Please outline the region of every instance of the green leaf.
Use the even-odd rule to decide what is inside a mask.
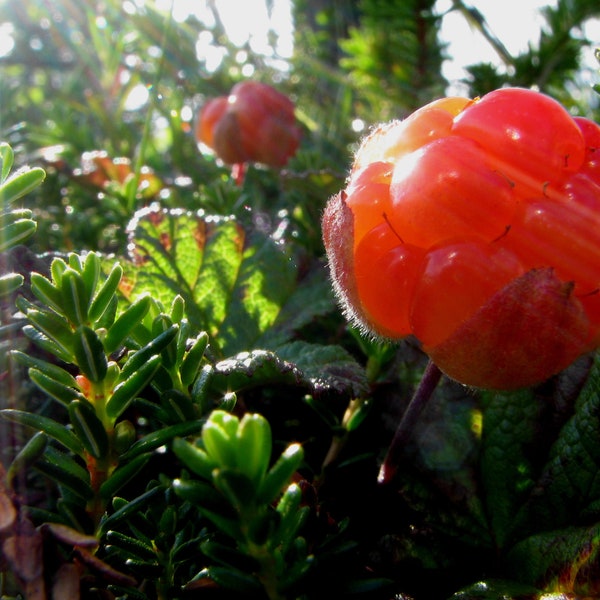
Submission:
[[[184,355],[180,368],[180,374],[181,380],[184,386],[190,386],[195,380],[200,370],[204,356],[208,343],[208,336],[205,332],[201,332],[193,342],[190,348]]]
[[[451,596],[450,600],[519,600],[527,598],[537,598],[541,595],[540,591],[536,589],[518,582],[502,580],[486,580],[470,585]]]
[[[309,382],[314,392],[336,392],[340,394],[348,394],[353,397],[365,396],[369,391],[368,382],[364,368],[341,346],[312,344],[299,341],[288,344],[277,349],[277,354],[279,358],[293,364],[302,371],[304,379]]]
[[[158,369],[161,361],[160,356],[156,355],[151,357],[125,380],[117,385],[112,395],[108,400],[106,404],[106,412],[109,418],[113,421],[117,419],[127,407],[130,403],[151,381]]]
[[[128,451],[121,456],[121,461],[128,461],[141,454],[153,451],[174,440],[173,443],[177,442],[176,437],[192,435],[200,431],[204,423],[203,419],[190,422],[167,426],[147,434],[135,442]]]
[[[532,445],[539,420],[543,416],[544,406],[531,390],[524,390],[512,394],[494,393],[484,393],[482,405],[484,414],[482,434],[481,467],[486,497],[485,498],[492,529],[498,547],[505,547],[509,538],[512,534],[515,515],[532,487],[536,476],[535,465],[531,462],[529,449]]]
[[[67,407],[73,400],[83,400],[84,397],[79,390],[72,386],[64,383],[62,374],[58,380],[54,375],[55,371],[50,372],[39,370],[33,366],[28,372],[31,379],[41,390]]]
[[[282,492],[286,488],[294,474],[300,466],[304,457],[303,447],[298,444],[293,444],[288,447],[271,468],[264,479],[259,490],[259,500],[261,503],[268,504],[272,503]]]
[[[159,495],[165,492],[161,486],[155,486],[128,502],[119,507],[117,510],[102,521],[100,525],[100,534],[112,529],[118,522],[140,512],[142,508],[148,504]]]
[[[151,454],[147,453],[138,455],[130,461],[118,467],[100,487],[99,493],[102,498],[107,499],[112,497],[139,472],[143,469],[151,457]]]
[[[73,350],[77,364],[83,374],[92,382],[97,383],[101,381],[105,378],[107,373],[108,363],[104,350],[103,344],[94,330],[86,326],[81,326],[73,333]]]
[[[262,584],[257,580],[255,576],[246,572],[230,567],[224,567],[212,566],[204,569],[198,577],[209,579],[222,588],[235,592],[252,595],[263,592]]]
[[[269,466],[272,446],[272,436],[269,422],[260,414],[246,413],[241,421],[237,431],[235,449],[237,456],[237,463],[240,469],[250,480],[255,488],[259,486]]]
[[[63,304],[63,299],[61,291],[48,279],[39,273],[33,272],[31,274],[31,289],[34,295],[42,302],[62,316],[63,312],[62,306]]]
[[[175,343],[169,343],[164,346],[161,351],[162,363],[166,369],[171,369],[177,364],[177,348]],[[170,329],[174,325],[169,315],[161,314],[154,319],[152,326],[152,335],[156,338]],[[179,326],[177,326],[177,331],[179,330]]]
[[[204,450],[180,438],[173,439],[172,449],[175,454],[190,471],[203,478],[209,481],[212,481],[212,472],[219,465],[214,459],[210,458]]]
[[[7,296],[13,293],[23,285],[24,281],[23,275],[15,273],[11,273],[0,276],[0,298]]]
[[[293,262],[277,244],[266,235],[248,233],[232,219],[204,218],[202,214],[166,210],[153,207],[138,212],[130,227],[132,262],[124,264],[123,287],[127,297],[131,299],[148,292],[165,306],[169,306],[178,295],[184,299],[188,318],[196,330],[205,330],[212,338],[220,341],[224,354],[230,354],[252,347],[276,320],[284,304],[296,287],[296,271]]]
[[[597,597],[600,592],[600,565],[598,561],[600,554],[600,523],[589,527],[570,527],[565,529],[540,533],[532,536],[517,544],[508,554],[507,563],[508,574],[522,582],[546,589],[563,589],[580,597]]]
[[[42,168],[37,167],[33,168],[25,168],[16,172],[11,176],[0,184],[0,205],[8,204],[25,195],[40,185],[45,178],[45,172]]]
[[[72,341],[73,334],[66,319],[52,312],[45,310],[31,309],[27,311],[27,317],[31,324],[49,338],[57,345],[62,348],[65,353],[71,354],[73,339]]]
[[[37,228],[36,222],[30,219],[20,219],[12,223],[7,224],[0,228],[0,252],[4,252],[9,249],[19,244],[22,244],[34,234]],[[2,192],[2,188],[0,188],[0,196]]]
[[[242,515],[246,509],[253,508],[256,500],[256,489],[253,485],[253,483],[245,474],[234,469],[222,468],[218,466],[213,473],[213,482],[215,486],[223,495],[235,510]]]
[[[237,540],[243,538],[238,517],[229,504],[225,502],[223,496],[213,488],[214,487],[206,482],[177,479],[173,481],[173,488],[177,495],[198,507],[201,513],[218,527],[222,531],[230,537]]]
[[[60,443],[72,452],[80,456],[84,455],[84,447],[76,436],[64,425],[45,416],[15,409],[5,409],[0,411],[0,417],[6,420],[43,432]]]
[[[120,315],[109,329],[104,340],[104,346],[107,354],[111,354],[117,350],[131,332],[142,320],[150,308],[152,301],[151,296],[141,296],[133,303]]]
[[[36,468],[52,480],[61,485],[65,486],[83,500],[87,500],[93,497],[93,493],[90,484],[89,473],[69,455],[52,447],[48,447],[45,456],[45,460],[35,464]]]
[[[573,523],[575,518],[600,499],[600,480],[597,475],[600,468],[600,445],[598,441],[600,433],[600,396],[598,392],[600,385],[600,359],[597,355],[586,384],[579,397],[574,414],[561,429],[557,438],[550,450],[547,461],[535,483],[530,496],[515,516],[513,526],[521,537],[542,530],[563,528]]]
[[[86,313],[90,300],[95,294],[97,284],[100,278],[101,272],[101,260],[95,252],[88,252],[85,257],[82,270],[81,271],[81,277],[84,283],[87,300],[86,307]]]
[[[26,477],[27,470],[42,457],[47,447],[48,437],[44,432],[38,431],[30,439],[21,449],[11,462],[9,467],[6,471],[6,481],[8,485],[12,487],[13,480],[18,476]]]
[[[124,551],[133,558],[142,558],[148,560],[156,559],[156,552],[151,546],[140,540],[123,534],[117,531],[111,530],[106,533],[106,538],[109,544],[118,547],[120,552]]]
[[[75,400],[69,404],[68,408],[70,420],[74,430],[80,440],[88,453],[97,459],[104,458],[108,452],[109,446],[108,436],[104,426],[97,416],[92,405],[85,401]]]
[[[25,325],[22,330],[23,334],[30,340],[40,348],[66,363],[70,363],[74,360],[71,351],[58,344],[36,328],[31,325]]]
[[[178,325],[174,324],[161,333],[150,342],[130,355],[123,366],[121,373],[121,378],[124,379],[128,378],[142,367],[154,356],[160,354],[171,343],[178,331]]]
[[[5,142],[0,142],[0,184],[3,184],[7,179],[9,175],[13,165],[14,159],[14,153],[11,146]]]
[[[88,311],[90,322],[95,323],[101,320],[103,316],[109,308],[118,288],[122,275],[123,269],[117,262],[111,270],[107,278],[100,286],[92,300]]]
[[[61,284],[61,291],[63,302],[62,308],[65,315],[73,325],[78,326],[86,324],[88,320],[88,316],[87,312],[90,298],[87,292],[86,287],[81,274],[71,268],[67,268],[62,275]]]

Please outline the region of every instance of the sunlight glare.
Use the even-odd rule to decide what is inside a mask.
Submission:
[[[14,26],[10,23],[4,23],[0,25],[0,58],[9,55],[12,51],[15,44],[13,36],[14,30]]]

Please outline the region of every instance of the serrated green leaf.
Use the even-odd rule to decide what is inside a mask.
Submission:
[[[83,374],[92,382],[97,383],[101,381],[106,377],[108,366],[108,362],[104,350],[103,344],[94,330],[86,326],[79,326],[73,335],[73,351],[78,366]]]
[[[300,369],[293,364],[282,359],[274,352],[263,350],[256,350],[249,352],[244,352],[222,361],[218,362],[210,372],[210,388],[223,394],[233,390],[238,391],[268,384],[309,385]]]
[[[342,394],[348,394],[352,397],[364,396],[369,390],[368,382],[365,370],[344,348],[338,346],[313,344],[299,341],[287,344],[277,349],[277,356],[300,369],[305,380],[310,382],[313,392],[321,392],[330,391]]]
[[[449,600],[519,600],[522,598],[537,598],[541,595],[541,591],[530,586],[517,582],[502,580],[487,579],[468,586],[452,595]]]
[[[600,468],[600,445],[598,441],[600,434],[600,396],[598,392],[600,385],[600,360],[597,356],[586,385],[577,402],[575,413],[562,428],[548,455],[548,459],[535,483],[532,493],[514,518],[514,530],[522,536],[551,528],[558,529],[573,523],[577,515],[584,511],[589,505],[600,499],[600,481],[597,475]]]
[[[0,417],[6,420],[20,424],[38,431],[42,431],[60,443],[72,452],[80,456],[84,455],[84,450],[83,446],[76,436],[64,425],[54,420],[44,416],[24,411],[13,409],[5,409],[0,411]]]
[[[167,307],[178,294],[185,300],[187,315],[196,330],[206,330],[212,339],[218,340],[226,355],[254,346],[276,321],[284,304],[296,288],[296,267],[284,250],[266,235],[255,233],[250,235],[232,219],[210,218],[187,212],[151,208],[139,212],[130,230],[133,261],[124,265],[124,289],[128,298],[132,298],[141,293],[149,293]],[[306,323],[311,317],[300,318],[299,323]],[[281,329],[278,340],[284,335]]]
[[[0,184],[0,205],[8,204],[25,195],[40,185],[44,181],[46,174],[42,168],[36,167],[32,168],[25,168],[16,172],[11,176]]]
[[[68,408],[70,420],[74,430],[80,440],[88,453],[97,459],[105,457],[109,448],[109,442],[107,433],[102,423],[97,416],[93,407],[86,401],[75,400],[69,404]]]
[[[571,527],[559,530],[545,532],[534,535],[517,544],[507,556],[507,564],[508,574],[524,583],[545,589],[560,589],[581,597],[597,597],[600,592],[600,564],[598,560],[600,553],[600,523],[589,527]]]
[[[296,271],[293,261],[267,236],[255,234],[249,237],[242,255],[235,281],[219,332],[218,340],[224,354],[228,355],[258,346],[262,337],[276,321],[283,306],[296,288]]]
[[[530,389],[509,394],[487,392],[482,399],[483,417],[481,463],[481,469],[486,497],[486,503],[492,529],[498,547],[503,548],[513,533],[512,528],[515,515],[534,483],[535,467],[532,463],[527,450],[534,441],[539,421],[543,414],[544,406]]]

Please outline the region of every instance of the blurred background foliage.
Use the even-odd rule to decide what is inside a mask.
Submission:
[[[306,219],[318,213],[328,192],[335,190],[347,170],[353,145],[365,127],[392,118],[402,118],[417,107],[445,93],[449,86],[442,73],[443,60],[452,60],[439,36],[441,22],[449,12],[461,14],[498,52],[497,62],[469,65],[462,87],[465,94],[476,96],[502,85],[534,86],[553,95],[580,114],[593,117],[599,107],[588,83],[581,83],[582,55],[594,42],[583,37],[585,23],[600,13],[596,0],[563,0],[542,9],[546,25],[532,36],[528,50],[513,57],[493,35],[477,8],[457,0],[446,6],[434,0],[366,0],[355,2],[299,0],[293,1],[294,47],[292,57],[277,55],[278,32],[272,31],[268,54],[254,52],[250,39],[237,47],[229,39],[216,5],[206,2],[202,21],[192,14],[176,21],[152,3],[4,0],[0,4],[1,29],[13,45],[1,58],[0,137],[12,146],[22,161],[46,166],[50,176],[42,192],[30,200],[40,219],[38,242],[42,248],[120,250],[124,245],[122,227],[134,209],[158,197],[168,205],[207,208],[225,213],[245,205],[236,192],[232,201],[227,172],[209,156],[199,153],[193,133],[196,113],[207,98],[227,93],[234,83],[249,76],[275,85],[294,100],[305,132],[302,150],[285,172],[261,178],[261,193],[276,194],[281,185],[307,199],[298,223],[314,249],[315,235]],[[105,173],[111,185],[103,186],[102,172],[116,159],[122,171]],[[139,185],[144,169],[154,174]],[[89,152],[105,152],[107,161]]]
[[[197,223],[184,210],[227,217],[232,214],[250,234],[267,234],[294,268],[286,288],[277,278],[289,277],[278,254],[239,251],[232,269],[235,312],[211,348],[245,333],[251,302],[237,281],[240,264],[267,265],[272,289],[286,296],[284,322],[269,330],[271,340],[317,342],[325,347],[314,353],[347,386],[369,383],[369,393],[349,401],[343,393],[307,394],[306,380],[319,380],[322,365],[303,345],[287,348],[288,354],[249,355],[231,364],[211,365],[224,393],[231,380],[264,382],[239,398],[240,410],[256,410],[268,417],[278,452],[291,441],[302,440],[305,453],[303,503],[311,510],[304,533],[311,546],[294,556],[302,567],[313,553],[317,558],[305,598],[345,597],[402,598],[405,590],[419,600],[446,597],[482,577],[519,579],[523,556],[542,556],[525,583],[478,583],[451,598],[541,598],[532,583],[552,592],[565,577],[585,579],[586,560],[600,552],[597,531],[598,493],[589,507],[568,482],[534,501],[544,504],[546,521],[527,527],[536,535],[538,524],[547,537],[528,538],[512,552],[512,568],[499,561],[522,532],[511,520],[545,461],[554,437],[570,452],[577,436],[568,431],[559,436],[591,366],[586,363],[545,388],[515,396],[489,395],[481,399],[448,381],[440,387],[435,405],[419,426],[420,443],[407,447],[401,485],[391,490],[376,486],[376,467],[424,364],[421,355],[409,342],[393,348],[365,340],[349,330],[331,298],[323,264],[320,217],[327,198],[342,188],[355,144],[370,126],[388,119],[401,118],[451,89],[473,97],[504,85],[533,86],[557,98],[575,113],[599,120],[598,69],[582,60],[600,41],[585,39],[586,23],[600,17],[598,0],[561,0],[542,9],[545,26],[531,33],[532,44],[515,56],[495,37],[474,2],[429,0],[293,0],[293,54],[278,51],[278,32],[270,31],[270,48],[259,53],[249,40],[234,45],[214,1],[201,2],[205,17],[175,18],[161,3],[112,0],[0,0],[0,35],[11,42],[0,57],[0,139],[15,149],[15,169],[25,164],[46,169],[45,183],[18,200],[38,229],[28,243],[2,255],[3,266],[22,274],[27,287],[30,271],[47,272],[52,257],[93,250],[109,262],[147,244],[156,254],[141,270],[134,253],[121,263],[133,288],[139,271],[154,276],[170,294],[187,276],[188,254],[172,251],[169,236],[180,227],[193,240]],[[197,554],[200,542],[211,561],[224,547],[208,544],[207,528],[185,502],[205,483],[183,479],[180,498],[164,481],[150,483],[143,474],[125,489],[134,502],[118,502],[109,522],[114,544],[103,546],[98,556],[118,568],[165,584],[161,597],[179,597],[175,590],[194,575],[190,547]],[[280,171],[251,165],[242,186],[236,185],[229,168],[198,147],[194,134],[197,112],[208,98],[226,94],[235,83],[249,78],[271,84],[293,99],[304,137],[298,154]],[[443,73],[444,61],[453,60],[439,30],[447,15],[459,15],[496,50],[497,61],[469,65],[463,82],[448,82]],[[552,501],[580,505],[584,530],[575,538],[561,530],[554,538]],[[169,417],[153,431],[157,419],[147,419],[141,431],[152,438],[181,417],[170,404],[157,408],[153,399],[140,404],[154,416]],[[18,386],[3,376],[3,389],[28,402],[28,410],[52,410],[27,381]],[[167,477],[179,477],[180,466],[171,454],[151,453],[147,457]],[[6,464],[25,441],[12,432],[1,457]],[[563,482],[576,480],[578,460],[565,461]],[[158,564],[131,563],[128,553],[159,556]],[[593,413],[597,396],[592,385],[579,404]],[[361,580],[353,590],[342,585],[357,564]],[[201,589],[209,597],[232,597],[204,590],[202,578],[192,581],[191,597]],[[127,594],[104,597],[147,598],[126,579]],[[236,246],[238,233],[229,233],[214,246]],[[60,530],[59,541],[78,545],[83,541]],[[46,497],[47,484],[35,479],[37,499]],[[565,549],[551,556],[538,552],[550,544]],[[340,350],[342,345],[361,361],[360,369]],[[209,268],[215,281],[222,277],[217,260]],[[528,467],[516,484],[512,467]],[[271,308],[282,309],[272,298],[258,298]],[[595,386],[600,379],[597,363],[591,381]],[[297,365],[291,375],[282,357]],[[269,0],[266,9],[274,11],[278,0]],[[529,524],[528,504],[520,516]],[[561,528],[574,524],[562,515]],[[349,432],[364,419],[357,436]],[[496,448],[508,448],[498,460]],[[518,426],[504,427],[505,417]]]

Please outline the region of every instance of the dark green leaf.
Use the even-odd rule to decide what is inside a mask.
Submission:
[[[75,432],[89,454],[98,459],[105,457],[109,448],[109,440],[104,426],[97,416],[95,411],[91,404],[85,401],[75,400],[69,404],[68,409],[71,423]]]
[[[176,437],[183,437],[194,434],[201,430],[204,423],[203,419],[191,422],[181,423],[161,428],[148,434],[135,442],[127,452],[121,456],[121,461],[128,461],[140,455],[154,450],[168,443]]]
[[[118,288],[122,275],[123,269],[117,262],[111,270],[106,280],[100,286],[92,300],[89,309],[89,318],[92,323],[98,322],[109,308]]]
[[[172,341],[177,333],[179,325],[174,324],[160,334],[150,342],[129,356],[122,369],[121,374],[122,379],[128,378],[142,367],[152,357],[161,353]]]
[[[23,425],[45,433],[59,442],[74,453],[80,456],[84,454],[84,450],[83,446],[76,436],[64,425],[45,416],[23,411],[12,409],[5,409],[0,412],[0,417],[13,422],[19,423]]]
[[[63,273],[60,287],[63,301],[62,308],[65,315],[73,325],[78,326],[86,324],[88,320],[88,316],[87,312],[90,298],[87,292],[85,284],[80,273],[68,267]]]
[[[104,341],[104,346],[107,354],[111,354],[116,351],[135,327],[139,324],[150,308],[152,301],[151,296],[142,296],[129,306],[117,319],[113,324],[108,331]]]
[[[94,330],[86,326],[81,326],[73,333],[73,351],[78,365],[82,373],[92,382],[97,383],[101,381],[105,378],[107,373],[108,363],[104,350],[103,344]]]
[[[41,371],[36,368],[30,368],[28,372],[31,379],[38,387],[51,397],[67,406],[74,400],[83,400],[84,397],[79,390],[69,385],[65,385],[61,380],[64,378],[56,379],[53,373],[50,374],[45,371]]]
[[[129,404],[150,382],[159,368],[161,360],[159,356],[155,355],[151,357],[125,380],[117,385],[112,395],[108,400],[106,404],[106,411],[109,418],[114,421],[119,417]]]
[[[268,472],[261,485],[258,496],[261,503],[269,504],[277,498],[289,484],[292,477],[302,463],[304,456],[303,448],[298,444],[291,444],[278,459]]]
[[[107,499],[111,498],[143,468],[147,463],[151,456],[150,454],[140,454],[130,461],[118,467],[100,487],[99,493],[102,498]]]
[[[48,279],[39,273],[33,272],[31,275],[31,289],[34,295],[42,302],[59,314],[63,314],[62,304],[63,304],[62,292]]]

